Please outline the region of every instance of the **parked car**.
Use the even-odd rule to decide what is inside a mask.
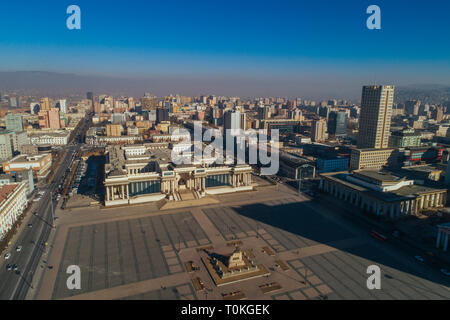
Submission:
[[[7,260],[8,259],[11,257],[11,253],[6,253],[8,254],[5,254],[4,258]]]
[[[420,256],[416,255],[418,256],[414,256],[415,259],[421,262],[424,262],[424,259]]]
[[[22,246],[18,246],[16,249],[17,252],[20,252],[22,250]]]
[[[448,276],[450,276],[450,271],[448,271],[448,270],[443,268],[443,269],[440,270],[442,273]]]
[[[12,265],[11,264],[7,264],[6,269],[9,271],[13,270],[12,269]]]

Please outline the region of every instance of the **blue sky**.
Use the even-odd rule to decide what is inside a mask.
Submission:
[[[396,0],[385,1],[380,0],[272,1],[236,0],[221,1],[215,0],[163,1],[45,0],[37,1],[10,1],[3,3],[0,12],[0,71],[37,70],[125,76],[169,75],[249,77],[306,77],[366,81],[374,79],[405,83],[435,83],[450,84],[450,2],[443,0],[416,1]],[[66,8],[73,3],[81,7],[82,30],[71,30],[66,29]],[[381,30],[367,30],[365,9],[373,3],[381,7]]]

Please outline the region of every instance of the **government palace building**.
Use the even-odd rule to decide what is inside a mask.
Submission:
[[[117,145],[106,146],[105,180],[104,184],[106,189],[105,198],[105,206],[109,206],[150,202],[166,199],[178,201],[182,199],[182,195],[189,193],[193,199],[199,199],[208,194],[217,194],[252,190],[252,167],[247,164],[237,164],[233,165],[217,164],[217,159],[213,156],[199,159],[195,158],[190,164],[176,164],[171,158],[173,148],[180,147],[171,143],[147,143],[149,144],[123,146]]]
[[[361,170],[359,171],[347,172],[325,173],[320,175],[320,180],[319,189],[324,192],[332,195],[364,211],[369,212],[387,219],[397,219],[406,216],[413,215],[417,215],[423,210],[440,208],[444,207],[446,202],[447,190],[443,188],[441,189],[418,184],[413,180],[409,180],[405,177],[400,177],[387,172],[376,170]]]

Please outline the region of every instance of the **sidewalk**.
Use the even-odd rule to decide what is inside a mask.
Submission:
[[[3,252],[1,252],[1,256],[3,257],[7,252],[10,252],[16,247],[18,239],[22,233],[29,223],[30,218],[31,220],[32,213],[35,208],[37,203],[32,201],[34,197],[29,200],[30,203],[23,213],[24,217],[21,224],[16,233],[12,238],[10,241],[11,244],[7,246]],[[2,262],[0,262],[0,266],[3,267],[4,262],[8,261],[3,259],[2,258]]]

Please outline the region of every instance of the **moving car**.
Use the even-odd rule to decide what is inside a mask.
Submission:
[[[424,259],[420,256],[416,255],[418,256],[414,256],[415,259],[421,262],[424,262]]]
[[[387,241],[387,237],[374,230],[371,231],[371,236],[380,241],[383,242]]]

